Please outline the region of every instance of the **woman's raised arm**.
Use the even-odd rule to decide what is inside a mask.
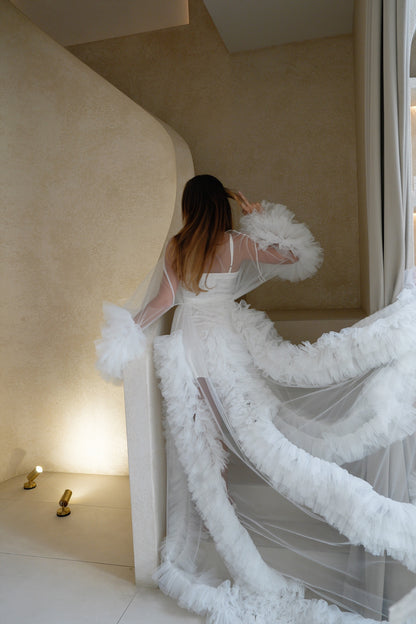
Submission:
[[[244,239],[238,247],[240,251],[239,263],[245,260],[254,260],[258,262],[269,264],[291,264],[297,262],[299,258],[292,250],[283,248],[277,243],[273,243],[265,247],[256,242],[249,234],[245,234]],[[244,216],[256,213],[263,213],[263,205],[259,202],[251,202],[245,197],[241,191],[228,191],[229,195],[238,203]],[[238,252],[236,260],[238,261]]]

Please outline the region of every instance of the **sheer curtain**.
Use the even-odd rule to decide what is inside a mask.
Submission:
[[[364,295],[370,313],[391,303],[402,288],[404,271],[413,265],[413,236],[412,209],[410,197],[411,163],[410,140],[410,50],[414,27],[412,16],[413,0],[356,0],[356,28],[361,38],[356,48],[359,57],[356,65],[361,76],[361,86],[358,90],[360,101],[357,110],[362,119],[358,121],[358,127],[363,136],[357,139],[362,141],[362,184],[365,189],[363,199],[365,203],[368,253],[368,296]]]
[[[364,263],[368,276],[362,299],[369,312],[374,312],[391,303],[402,289],[405,270],[413,266],[413,208],[410,195],[411,181],[410,76],[410,54],[414,25],[415,0],[356,0],[356,53],[361,55],[355,60],[359,76],[357,91],[361,100],[358,104],[358,146],[361,140],[361,183],[365,191],[361,196],[365,215],[362,219],[367,229],[368,263]],[[374,475],[380,474],[380,467],[384,463],[384,477],[377,489],[386,496],[392,496],[390,481],[397,467],[401,465],[406,453],[403,443],[399,442],[388,449],[381,460],[375,453],[360,468],[365,471],[365,478],[374,483]],[[381,597],[389,593],[389,588],[395,575],[389,569],[390,562],[386,557],[384,570],[381,561],[373,582],[379,587],[374,589]]]

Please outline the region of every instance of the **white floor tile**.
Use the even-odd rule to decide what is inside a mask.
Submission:
[[[30,496],[30,500],[37,499],[42,501],[42,496],[49,495],[49,489],[45,486],[50,475],[43,473],[34,481],[38,484],[36,488],[29,490],[24,490],[23,485],[27,480],[26,475],[20,475],[0,483],[0,501],[10,499],[16,500],[19,497]]]
[[[5,506],[0,505],[0,552],[25,555],[51,557],[129,566],[133,565],[133,548],[130,509],[101,508],[70,504],[72,514],[59,519],[56,515],[58,507],[57,503],[35,502],[28,503],[25,496],[15,502],[7,501]]]
[[[0,484],[0,624],[7,624],[77,624],[201,624],[203,620],[183,610],[157,590],[137,588],[134,584],[133,553],[129,485],[128,478],[58,473],[42,473],[38,478],[38,487],[30,491],[23,491],[24,475]],[[72,510],[71,516],[60,518],[56,516],[59,498],[66,488],[73,490],[70,506]]]
[[[13,500],[9,500],[5,499],[7,500],[0,500],[0,514],[9,507],[15,504]],[[1,534],[2,529],[1,525],[1,521],[0,523],[0,536]]]
[[[129,478],[125,476],[114,476],[65,473],[53,473],[43,472],[36,479],[37,487],[31,490],[24,490],[23,485],[26,480],[26,475],[17,476],[0,484],[0,500],[19,498],[28,502],[58,502],[65,489],[70,489],[72,493],[71,503],[91,506],[130,509],[130,501]]]
[[[0,623],[5,624],[76,624],[117,624],[137,591],[134,581],[134,573],[132,568],[82,563],[71,561],[62,561],[33,557],[0,555]]]
[[[140,588],[119,623],[120,624],[202,624],[205,620],[200,617],[182,609],[172,600],[167,597],[160,591]]]

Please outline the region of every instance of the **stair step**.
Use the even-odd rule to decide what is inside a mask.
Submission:
[[[345,327],[350,326],[361,319],[366,315],[362,309],[352,309],[314,310],[269,310],[268,315],[275,324],[278,332],[283,338],[292,342],[297,343],[304,341],[314,342],[324,333],[332,331],[338,332]]]

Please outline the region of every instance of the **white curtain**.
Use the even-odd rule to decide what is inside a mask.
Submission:
[[[410,54],[413,29],[412,6],[415,0],[356,0],[356,10],[361,21],[359,25],[362,41],[363,58],[357,60],[363,77],[362,91],[363,103],[364,161],[366,216],[368,239],[368,311],[374,312],[390,304],[402,289],[405,270],[413,265],[413,208],[410,195],[411,181],[410,73]],[[391,496],[390,485],[392,474],[390,466],[398,466],[406,451],[403,444],[399,443],[389,448],[383,459],[385,469],[384,479],[379,491],[386,496]],[[389,594],[390,587],[394,582],[386,558],[385,570],[380,564],[377,576],[373,575],[372,582],[378,586],[381,599]],[[365,468],[367,478],[371,483],[372,475],[379,474],[380,460],[376,455],[368,458]]]
[[[357,11],[362,24],[364,56],[359,61],[362,65],[364,82],[362,96],[364,100],[364,155],[369,265],[369,311],[373,312],[391,303],[402,288],[404,271],[413,265],[413,228],[410,195],[411,166],[410,135],[410,52],[413,30],[410,19],[412,0],[357,0]]]

